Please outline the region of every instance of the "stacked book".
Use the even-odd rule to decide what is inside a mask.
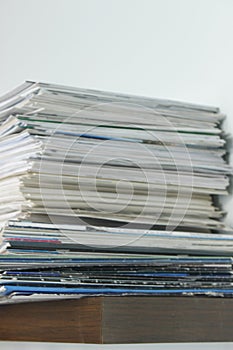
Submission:
[[[221,126],[224,116],[218,108],[151,98],[133,96],[41,83],[27,82],[0,98],[0,224],[2,235],[0,262],[0,302],[76,297],[83,295],[133,294],[142,295],[233,295],[232,278],[233,235],[223,220],[225,214],[220,205],[219,196],[226,195],[232,168],[227,164],[226,141]]]

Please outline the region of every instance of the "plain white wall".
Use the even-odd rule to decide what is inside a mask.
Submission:
[[[228,116],[226,128],[233,135],[233,0],[63,0],[0,0],[0,95],[27,79],[59,83],[76,86],[182,100],[219,106]],[[229,219],[233,224],[233,200],[228,200]],[[218,345],[211,349],[222,349],[229,345]]]

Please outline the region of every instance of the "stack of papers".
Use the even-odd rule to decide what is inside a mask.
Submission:
[[[224,117],[218,108],[151,98],[133,96],[41,83],[28,82],[0,98],[0,226],[2,230],[2,240],[0,260],[0,301],[40,300],[46,298],[75,297],[85,294],[99,295],[112,294],[185,294],[230,295],[233,291],[231,284],[233,245],[233,235],[231,230],[224,222],[224,213],[219,202],[219,195],[226,195],[232,169],[226,161],[225,136],[221,128]]]

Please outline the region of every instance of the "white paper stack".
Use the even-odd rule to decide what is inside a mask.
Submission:
[[[232,278],[233,237],[232,230],[225,225],[223,213],[218,196],[227,194],[231,169],[226,160],[225,135],[220,127],[224,117],[217,108],[172,101],[103,92],[42,83],[27,82],[0,99],[0,226],[2,230],[3,241],[0,247],[0,303],[76,298],[85,295],[183,295],[188,296],[199,295],[233,297]]]
[[[120,227],[127,235],[127,229],[137,230],[142,237],[144,230],[178,231],[193,233],[228,232],[223,219],[224,212],[219,206],[218,195],[227,194],[231,169],[225,159],[225,140],[220,126],[224,116],[217,108],[164,100],[82,89],[43,83],[27,82],[0,99],[0,115],[2,122],[0,129],[1,205],[0,220],[2,226],[11,219],[19,219],[22,226],[24,222],[54,225],[73,225],[86,227]],[[118,240],[111,239],[111,246],[120,244]],[[153,246],[153,241],[149,240],[148,246]],[[94,244],[97,235],[90,241]]]

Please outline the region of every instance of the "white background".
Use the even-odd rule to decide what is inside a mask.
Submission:
[[[219,106],[228,116],[225,129],[233,134],[233,0],[63,0],[0,0],[0,95],[27,79],[66,84],[76,86],[188,101]],[[233,199],[226,206],[229,211],[228,221],[233,222]],[[231,344],[217,344],[205,348],[218,349],[231,349]],[[18,348],[14,345],[1,343],[1,350]],[[204,345],[187,345],[181,349],[201,349]],[[180,347],[156,345],[150,348],[173,349]],[[45,345],[38,345],[38,349],[46,349]],[[18,349],[25,349],[25,345],[21,344]],[[27,349],[35,348],[29,343]]]

